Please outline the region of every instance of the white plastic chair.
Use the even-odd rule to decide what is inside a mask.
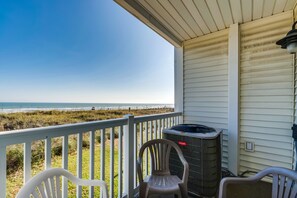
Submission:
[[[63,176],[65,177],[71,181],[75,184],[81,186],[100,186],[102,192],[103,198],[108,198],[108,195],[107,186],[105,182],[100,180],[88,180],[80,179],[76,177],[66,170],[61,168],[52,168],[44,171],[31,178],[21,189],[18,193],[16,197],[17,198],[27,198],[31,197],[31,195],[35,198],[43,198],[54,197],[61,198],[62,196],[60,185],[60,177]]]
[[[137,162],[137,168],[139,179],[139,198],[146,198],[152,195],[164,195],[173,194],[180,198],[188,198],[187,186],[189,171],[189,166],[183,155],[181,150],[178,145],[173,142],[169,140],[161,139],[154,139],[156,140],[151,140],[142,145],[139,152],[139,158]],[[181,180],[178,176],[170,174],[169,165],[169,160],[170,154],[172,147],[176,151],[184,167],[183,176]],[[143,154],[147,148],[150,152],[151,158],[151,171],[152,175],[147,176],[143,178],[142,164],[142,160]]]
[[[227,187],[230,184],[235,185],[246,184],[250,184],[255,183],[260,180],[266,176],[271,175],[272,177],[272,198],[296,198],[297,196],[297,172],[292,170],[280,167],[270,167],[261,171],[255,175],[248,178],[225,178],[221,180],[219,194],[219,198],[228,198],[228,194]]]

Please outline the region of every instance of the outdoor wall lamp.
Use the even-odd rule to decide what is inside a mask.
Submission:
[[[293,54],[297,52],[297,30],[295,28],[297,21],[292,25],[292,30],[289,31],[285,37],[281,39],[276,42],[277,45],[281,45],[281,48],[286,49],[291,54]]]

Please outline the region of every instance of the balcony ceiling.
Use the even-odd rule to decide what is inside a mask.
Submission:
[[[114,0],[124,8],[154,30],[163,37],[175,46],[181,46],[183,41],[221,30],[227,28],[232,24],[237,23],[243,23],[255,20],[291,10],[294,8],[297,0]]]

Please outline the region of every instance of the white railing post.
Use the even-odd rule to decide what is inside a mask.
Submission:
[[[6,172],[7,174],[6,167],[6,146],[4,146],[0,145],[0,197],[6,197],[6,179],[7,175]]]
[[[47,136],[45,140],[45,169],[49,169],[51,166],[51,137]]]
[[[31,142],[25,142],[24,145],[24,171],[23,175],[24,173],[23,183],[25,184],[30,179],[31,175],[31,160],[32,156],[31,151]]]
[[[62,149],[63,147],[62,154],[62,167],[67,170],[68,170],[68,143],[69,145],[68,139],[69,141],[68,135],[65,135],[63,138],[63,144]],[[62,196],[63,198],[67,198],[68,196],[68,179],[64,177],[62,179]]]
[[[124,116],[128,121],[124,128],[124,142],[123,140],[124,146],[124,193],[128,195],[127,196],[128,198],[132,198],[134,195],[134,163],[135,159],[134,152],[134,116],[129,114]]]

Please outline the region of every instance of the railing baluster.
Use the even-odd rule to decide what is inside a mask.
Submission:
[[[31,142],[25,142],[24,145],[24,184],[30,179],[31,175],[31,155],[32,157],[31,152]]]
[[[149,123],[149,127],[150,131],[149,129],[150,136],[150,140],[154,139],[153,138],[153,132],[152,125],[153,127],[152,122],[154,121],[150,121]]]
[[[0,195],[1,195],[0,197],[6,197],[6,175],[7,177],[6,172],[6,146],[0,146]]]
[[[78,133],[77,144],[77,176],[78,178],[82,178],[82,143],[83,137],[82,133]],[[82,187],[77,185],[76,192],[76,197],[82,197]]]
[[[152,121],[149,122],[149,126],[150,140],[154,139],[153,138],[153,132],[152,125]],[[151,168],[152,167],[151,160],[151,159],[152,158],[148,157],[149,158],[149,162],[150,166]],[[150,168],[151,169],[147,171],[151,174],[152,174],[152,169]],[[149,152],[148,155],[149,157]]]
[[[118,174],[119,175],[118,182],[118,197],[121,198],[122,196],[122,184],[123,186],[122,179],[122,157],[123,153],[122,149],[123,147],[122,143],[123,133],[123,126],[120,126],[119,131],[119,141],[118,139],[119,143],[118,146],[119,151],[118,158],[119,163],[118,168],[119,169]]]
[[[105,180],[105,129],[101,129],[101,141],[100,146],[101,144],[100,151],[100,170],[101,168],[100,174],[100,178],[101,180]],[[100,196],[101,198],[102,196],[102,191]]]
[[[45,140],[45,169],[47,169],[51,167],[51,137],[47,137]]]
[[[157,139],[157,120],[154,120],[154,124],[153,122],[154,128],[154,139]]]
[[[164,119],[160,120],[158,120],[158,125],[159,125],[158,129],[158,133],[160,140],[162,138],[162,134],[161,134],[164,129]]]
[[[170,127],[169,122],[170,124],[169,119],[170,118],[166,118],[166,128],[169,128]]]
[[[114,197],[114,129],[112,126],[110,133],[110,197]]]
[[[143,124],[141,121],[139,124],[140,139],[140,149],[142,147],[143,143]],[[141,169],[143,170],[143,162],[141,165]]]
[[[141,121],[139,125],[140,137],[140,148],[143,144],[143,126]]]
[[[90,180],[93,180],[94,178],[94,167],[95,151],[95,131],[90,131],[90,165],[89,176]],[[94,197],[94,188],[95,187],[91,186],[89,188],[89,197],[92,198]]]
[[[68,170],[68,135],[65,135],[63,138],[63,142],[62,149],[63,147],[62,154],[62,167],[67,170]],[[68,179],[64,177],[62,177],[62,196],[63,198],[67,198],[68,196]]]
[[[134,124],[134,146],[135,144],[134,151],[134,155],[136,159],[135,161],[134,170],[134,188],[136,188],[138,184],[137,183],[137,161],[138,157],[137,152],[138,154],[137,141],[137,124]]]
[[[145,171],[148,176],[148,149],[146,149],[145,156]],[[148,140],[148,122],[145,122],[145,142],[149,141]]]

